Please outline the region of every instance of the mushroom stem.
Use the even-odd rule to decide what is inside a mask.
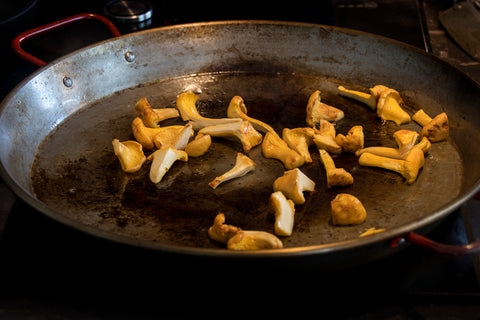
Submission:
[[[243,98],[239,96],[234,96],[230,102],[227,110],[227,114],[228,118],[240,118],[244,120],[249,121],[255,129],[264,133],[271,132],[274,134],[276,134],[275,130],[267,124],[259,120],[247,116],[247,109],[244,102]]]
[[[429,115],[425,113],[423,109],[417,111],[412,117],[413,120],[423,127],[425,126],[433,120]]]
[[[246,156],[241,153],[237,153],[236,162],[233,168],[220,176],[215,178],[212,182],[208,185],[214,189],[220,184],[229,180],[243,176],[249,172],[254,170],[256,166],[255,162],[250,159],[250,158]]]
[[[328,152],[322,149],[319,149],[321,160],[324,166],[326,171],[327,181],[327,187],[329,188],[333,186],[347,186],[353,184],[354,180],[352,175],[348,172],[342,168],[336,168],[332,158],[328,153]]]
[[[201,116],[196,107],[195,104],[199,97],[193,93],[189,92],[186,92],[179,95],[177,99],[176,106],[179,111],[181,116],[184,121],[191,121],[192,127],[194,130],[198,130],[207,126],[213,126],[217,125],[235,123],[242,122],[242,119],[234,118],[222,118],[218,119],[214,118],[208,118]]]
[[[354,99],[367,105],[373,110],[377,109],[376,108],[377,100],[375,96],[375,95],[362,92],[353,90],[346,89],[345,87],[339,85],[338,89],[340,92],[340,94],[346,97]]]

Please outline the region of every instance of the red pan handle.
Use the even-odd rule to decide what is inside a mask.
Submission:
[[[404,235],[396,238],[391,241],[390,247],[394,248],[398,246],[402,243],[406,241],[418,246],[425,248],[440,254],[452,257],[456,257],[468,254],[480,252],[480,240],[477,240],[471,243],[464,245],[453,245],[443,244],[439,243],[420,235],[416,233],[411,232]]]
[[[79,14],[57,21],[50,23],[22,33],[13,39],[12,44],[13,49],[20,57],[37,66],[41,67],[47,64],[43,61],[35,57],[24,51],[21,47],[21,43],[26,40],[36,36],[40,34],[45,33],[50,31],[76,22],[81,20],[92,19],[99,21],[105,24],[112,33],[114,37],[120,36],[121,35],[117,28],[106,18],[102,16],[96,14],[86,13],[82,13],[84,14]]]

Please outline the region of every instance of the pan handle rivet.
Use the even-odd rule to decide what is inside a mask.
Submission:
[[[63,79],[63,84],[67,87],[71,87],[73,85],[73,81],[70,77],[66,76]]]
[[[127,62],[133,62],[135,60],[135,56],[132,52],[128,51],[127,51],[124,56],[124,57]]]

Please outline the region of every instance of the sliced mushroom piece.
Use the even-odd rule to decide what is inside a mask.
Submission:
[[[365,166],[378,167],[397,172],[403,176],[408,184],[413,183],[417,178],[419,171],[423,166],[425,160],[423,151],[419,148],[413,147],[409,152],[405,158],[405,160],[394,159],[375,155],[368,152],[361,154],[359,160],[359,164]]]
[[[132,173],[138,171],[146,160],[146,158],[143,152],[143,149],[141,144],[135,141],[130,140],[121,142],[117,139],[114,139],[112,142],[115,154],[119,160],[123,171],[128,173]]]
[[[335,138],[336,143],[341,147],[344,152],[354,153],[358,150],[364,148],[364,138],[363,127],[359,125],[352,127],[348,132],[346,137],[342,134],[338,134]]]
[[[214,189],[219,185],[224,182],[237,178],[241,177],[254,170],[256,166],[255,162],[246,156],[241,153],[237,153],[236,162],[233,168],[220,176],[216,178],[208,184]]]
[[[215,218],[213,224],[208,230],[208,234],[211,239],[220,243],[227,244],[228,240],[236,234],[242,230],[242,229],[234,226],[225,224],[225,215],[222,213],[218,213]]]
[[[317,90],[310,96],[307,104],[306,111],[306,123],[311,127],[313,127],[322,119],[329,121],[336,121],[341,120],[344,116],[344,112],[341,110],[321,102],[321,93]]]
[[[434,118],[433,119],[429,116],[421,109],[414,114],[412,118],[415,121],[420,124],[423,128],[421,132],[421,137],[426,137],[432,142],[439,142],[447,139],[449,135],[449,124],[448,117],[445,112],[441,113]]]
[[[230,118],[240,118],[251,123],[255,129],[261,132],[265,133],[270,132],[276,134],[275,130],[269,125],[259,120],[247,116],[247,110],[246,106],[242,97],[238,96],[234,96],[231,100],[228,107],[227,112],[227,116]]]
[[[290,170],[285,172],[283,176],[276,179],[273,184],[273,189],[275,192],[280,191],[288,198],[292,200],[296,204],[304,204],[306,200],[305,199],[303,192],[313,192],[315,189],[315,182],[309,178],[301,171],[297,168]]]
[[[302,156],[304,157],[304,163],[311,163],[312,159],[309,150],[309,146],[314,144],[313,141],[313,137],[315,133],[314,128],[296,128],[292,129],[284,128],[282,132],[282,137],[289,147],[294,150]]]
[[[149,176],[151,181],[158,184],[169,170],[175,161],[179,160],[184,162],[188,161],[188,154],[184,151],[180,150],[170,147],[166,148],[163,148],[156,151],[147,158],[152,161],[152,163]]]
[[[393,136],[398,146],[398,149],[400,153],[407,152],[411,150],[415,144],[418,138],[418,133],[414,131],[402,129],[397,131],[393,134]]]
[[[199,134],[207,134],[213,137],[237,138],[242,144],[244,152],[247,153],[254,147],[260,144],[263,138],[261,134],[247,121],[242,121],[240,122],[232,123],[210,126],[205,127],[198,131]]]
[[[293,169],[302,166],[304,163],[304,157],[302,156],[292,149],[290,149],[285,141],[281,139],[278,135],[268,132],[265,136],[262,145],[262,153],[264,157],[277,159],[281,161],[286,169]]]
[[[313,137],[313,141],[315,145],[316,145],[318,149],[323,149],[330,153],[336,154],[340,154],[342,152],[342,148],[336,141],[336,131],[334,126],[329,122],[325,120],[321,119],[319,122],[319,129],[315,133]]]
[[[319,149],[320,157],[323,164],[326,172],[327,182],[327,187],[330,188],[334,186],[347,186],[353,184],[354,180],[353,176],[343,168],[336,168],[333,160],[326,150],[322,150],[324,149]]]
[[[198,157],[206,153],[209,149],[212,141],[211,140],[211,136],[207,134],[206,135],[202,134],[197,134],[197,135],[193,141],[189,142],[185,148],[185,150],[189,156],[194,157]]]
[[[273,209],[275,217],[274,229],[274,233],[278,236],[290,236],[293,232],[295,209],[293,200],[288,200],[285,196],[281,191],[277,191],[272,193],[270,199],[270,207]]]
[[[389,89],[382,92],[378,100],[377,105],[377,116],[384,120],[388,120],[393,121],[398,125],[406,123],[411,121],[411,116],[402,109],[401,104],[403,101],[397,91],[392,89]]]
[[[153,137],[153,141],[155,145],[158,149],[172,147],[179,150],[183,150],[186,146],[189,140],[194,134],[192,127],[190,123],[189,123],[184,126],[179,126],[177,125],[158,128],[158,133]]]
[[[282,241],[274,235],[270,233],[262,231],[257,231],[245,230],[237,233],[227,241],[227,248],[231,250],[251,250],[274,249],[279,249],[283,247]]]
[[[332,216],[332,223],[335,225],[354,225],[362,223],[367,219],[367,213],[365,208],[358,198],[350,194],[345,193],[341,193],[336,196],[331,202]]]
[[[237,118],[221,118],[217,119],[213,118],[209,118],[201,116],[197,109],[195,104],[199,97],[193,93],[189,92],[186,92],[179,95],[177,99],[176,106],[179,111],[181,116],[184,121],[191,121],[192,126],[194,130],[198,130],[208,126],[212,126],[235,123],[242,123],[244,120]]]
[[[146,98],[141,98],[135,105],[135,110],[136,116],[140,117],[145,125],[146,126],[151,128],[155,128],[159,127],[158,123],[166,119],[179,117],[178,111],[174,108],[169,108],[153,109],[149,103]]]
[[[154,137],[166,129],[160,128],[149,128],[145,126],[142,120],[138,116],[132,122],[132,131],[135,138],[142,146],[145,149],[149,150],[154,148]],[[179,126],[180,129],[183,126]]]

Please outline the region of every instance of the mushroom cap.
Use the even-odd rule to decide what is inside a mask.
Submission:
[[[117,156],[120,162],[123,171],[130,173],[138,171],[146,160],[146,158],[143,152],[143,149],[141,144],[135,141],[130,140],[121,142],[117,139],[113,139],[112,143],[114,150],[115,155]]]
[[[350,225],[359,224],[365,221],[367,216],[366,210],[360,200],[354,196],[350,194],[345,193],[341,193],[336,196],[331,202],[332,216],[332,223],[335,225]]]
[[[329,188],[335,186],[347,186],[353,184],[354,180],[353,176],[343,168],[336,168],[328,170],[327,171],[327,187]]]
[[[283,247],[282,241],[274,235],[270,233],[262,231],[249,231],[241,231],[228,240],[227,244],[227,248],[233,250],[249,250],[272,249],[278,249]]]
[[[145,97],[138,101],[135,105],[135,110],[136,116],[140,117],[143,121],[146,127],[155,128],[159,127],[158,123],[166,119],[178,117],[179,115],[178,111],[174,108],[153,109]]]
[[[284,128],[282,132],[282,137],[289,147],[297,152],[304,157],[304,163],[311,163],[312,159],[308,149],[309,149],[309,145],[313,144],[314,129],[308,127],[306,128],[296,128],[292,129]]]
[[[215,218],[213,224],[208,230],[208,234],[211,239],[218,242],[225,244],[229,241],[228,240],[241,230],[241,228],[236,227],[232,225],[225,224],[225,215],[222,213],[218,213]]]
[[[405,159],[404,169],[401,175],[407,180],[405,181],[409,184],[413,183],[416,179],[418,175],[419,170],[423,167],[425,160],[423,151],[417,147],[413,147],[411,151],[410,151]]]
[[[162,131],[162,128],[149,128],[145,126],[141,118],[137,117],[132,121],[132,131],[135,138],[142,146],[143,148],[148,149],[154,149],[154,143],[153,139],[156,135]]]
[[[198,134],[197,137],[192,141],[188,143],[184,150],[186,151],[189,156],[194,157],[198,157],[206,153],[210,147],[212,140],[211,141],[211,136],[207,134],[203,136],[201,133],[200,138]]]
[[[306,122],[309,126],[314,127],[316,122],[317,123],[322,119],[329,121],[336,121],[341,120],[344,116],[344,112],[341,110],[321,102],[320,90],[313,92],[309,98],[306,109]]]
[[[392,89],[383,91],[378,100],[377,107],[377,114],[381,119],[386,120],[394,121],[398,125],[411,121],[410,115],[403,110],[400,104],[404,104],[398,92]]]
[[[364,148],[364,139],[363,126],[358,125],[351,128],[347,134],[347,137],[342,134],[338,134],[335,138],[336,143],[346,152],[354,153],[358,150]]]
[[[421,137],[426,137],[432,142],[437,142],[442,141],[447,139],[449,135],[449,123],[448,118],[445,112],[443,112],[431,120],[428,124],[424,126],[421,132]]]
[[[277,159],[281,161],[286,169],[293,169],[302,166],[304,163],[304,157],[299,154],[294,150],[289,148],[286,142],[277,135],[268,131],[265,136],[263,140],[262,147],[262,153],[264,157]]]
[[[315,189],[315,182],[309,179],[300,169],[296,168],[285,172],[284,175],[276,179],[273,184],[273,188],[274,192],[281,191],[287,198],[292,200],[296,204],[302,204],[306,202],[303,192],[306,191],[313,192]]]
[[[404,129],[396,131],[393,135],[393,136],[398,146],[399,151],[402,152],[405,150],[410,150],[415,144],[419,135],[417,132],[410,130],[409,130]]]

